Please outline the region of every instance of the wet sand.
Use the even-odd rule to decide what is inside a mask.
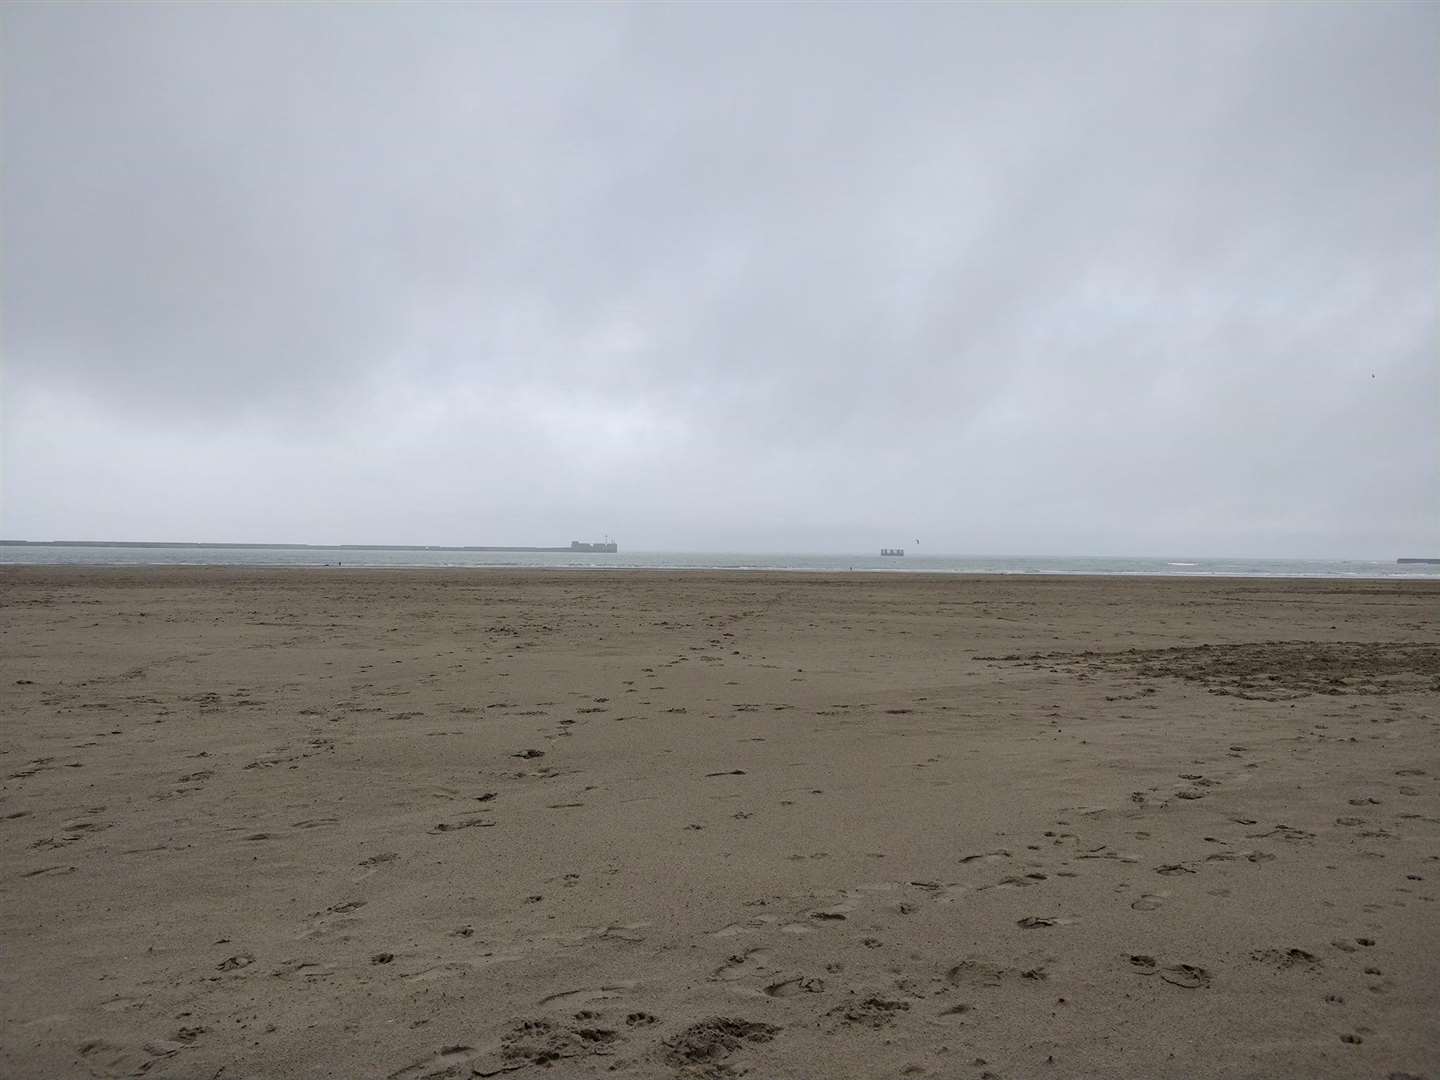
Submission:
[[[1093,1077],[1440,1077],[1440,587],[1432,583],[564,572],[10,568],[0,569],[0,998],[0,1075],[187,1077]]]

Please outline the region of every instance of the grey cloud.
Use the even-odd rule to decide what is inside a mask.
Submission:
[[[633,546],[865,547],[900,520],[950,549],[1383,555],[1440,544],[1440,136],[1435,117],[1440,16],[1427,4],[1171,6],[269,6],[19,6],[4,13],[3,152],[4,532],[410,540],[541,539],[599,521]]]

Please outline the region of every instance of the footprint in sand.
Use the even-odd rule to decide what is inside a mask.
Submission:
[[[760,975],[769,971],[770,951],[757,947],[730,955],[722,964],[713,971],[709,977],[713,981],[731,982],[747,977]]]
[[[842,1025],[878,1029],[890,1026],[899,1013],[907,1011],[912,1007],[909,1001],[887,999],[873,996],[859,1002],[841,1005],[829,1011],[825,1016],[836,1018]]]
[[[239,953],[223,959],[216,966],[216,970],[223,972],[238,970],[248,967],[254,963],[255,959],[251,953]]]
[[[760,915],[741,923],[733,923],[713,932],[710,936],[718,938],[729,938],[773,928],[777,921],[777,917],[768,915]]]
[[[1062,918],[1058,916],[1050,917],[1028,916],[1017,920],[1016,926],[1026,929],[1048,928],[1073,923],[1073,919]]]
[[[1318,957],[1298,948],[1278,949],[1277,948],[1253,950],[1250,954],[1251,960],[1281,969],[1285,969],[1301,966],[1311,970],[1318,969],[1321,963]]]
[[[797,976],[771,983],[762,989],[767,996],[780,998],[792,996],[803,993],[823,993],[825,989],[825,982],[819,978],[800,976]]]
[[[989,852],[971,854],[961,857],[958,861],[962,864],[968,864],[980,861],[992,861],[1000,859],[1007,859],[1012,857],[1012,853],[1006,849],[997,849]]]
[[[321,912],[313,912],[308,917],[310,924],[296,933],[299,940],[307,940],[322,937],[331,932],[336,925],[347,925],[355,922],[355,919],[345,918],[365,906],[367,902],[362,900],[349,900],[334,905]]]
[[[86,1069],[89,1075],[123,1077],[142,1075],[154,1064],[153,1058],[169,1056],[163,1053],[149,1055],[153,1060],[146,1061],[141,1052],[100,1039],[92,1039],[77,1047],[76,1051],[85,1062]]]
[[[721,1063],[747,1043],[762,1043],[771,1041],[782,1029],[777,1026],[730,1017],[712,1017],[692,1025],[663,1043],[668,1063],[682,1068],[697,1065],[716,1075],[729,1075],[734,1073],[732,1068]]]
[[[903,887],[918,888],[924,899],[937,901],[937,903],[948,904],[953,903],[970,891],[968,886],[953,883],[943,884],[938,881],[897,881],[897,886]],[[915,910],[913,904],[909,909]],[[901,912],[901,914],[908,914],[911,912]],[[901,903],[901,908],[907,905]]]
[[[395,852],[382,852],[360,861],[358,865],[363,868],[372,868],[394,860],[398,858],[399,854]]]
[[[457,1044],[443,1047],[434,1054],[388,1074],[387,1080],[410,1080],[424,1076],[449,1075],[472,1055],[474,1048],[467,1045]]]
[[[949,985],[956,987],[998,988],[1005,979],[1015,974],[1014,969],[997,964],[982,958],[970,957],[954,965],[946,971],[944,978]]]
[[[560,1008],[571,1009],[581,1006],[618,998],[634,990],[640,984],[634,981],[624,981],[611,984],[561,991],[542,998],[537,1004],[543,1008]],[[643,1026],[644,1021],[640,1019],[632,1020],[627,1016],[627,1023],[631,1026]],[[631,1017],[642,1018],[650,1015],[645,1013],[631,1013]],[[649,1022],[653,1023],[655,1018],[651,1017]]]
[[[484,828],[493,827],[498,823],[493,820],[484,818],[470,818],[447,822],[440,822],[426,832],[433,835],[473,828]]]
[[[1011,875],[1000,880],[995,887],[1026,888],[1035,884],[1035,880],[1045,880],[1045,875]]]
[[[1180,964],[1160,966],[1154,957],[1142,954],[1136,954],[1129,957],[1129,961],[1135,973],[1146,976],[1158,974],[1162,980],[1172,985],[1185,989],[1206,988],[1212,983],[1212,976],[1206,969],[1190,964]]]
[[[123,996],[119,996],[107,1000],[100,1005],[101,1010],[107,1012],[121,1012],[144,1008],[147,999]]]

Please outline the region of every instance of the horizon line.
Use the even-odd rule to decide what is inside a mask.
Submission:
[[[0,538],[0,547],[45,547],[160,548],[254,550],[264,549],[281,550],[401,551],[587,554],[613,554],[561,546],[508,545],[398,544],[136,540],[35,540]],[[1135,555],[1091,554],[1007,554],[960,553],[936,551],[913,557],[992,559],[1184,559],[1295,562],[1440,562],[1440,558],[1417,556],[1360,557],[1356,556],[1283,556],[1164,554]],[[726,554],[787,555],[831,557],[872,557],[870,553],[855,551],[837,552],[769,551],[711,551],[678,549],[669,551],[634,549],[627,554],[663,554],[686,555]],[[572,543],[597,544],[601,541],[573,541]]]

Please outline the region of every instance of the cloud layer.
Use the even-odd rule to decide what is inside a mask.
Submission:
[[[608,531],[630,549],[866,550],[904,535],[950,552],[1388,556],[1440,549],[1440,10],[1430,4],[1169,6],[85,6],[17,6],[4,13],[0,191],[3,411],[0,532],[9,536],[450,543],[551,543]]]

